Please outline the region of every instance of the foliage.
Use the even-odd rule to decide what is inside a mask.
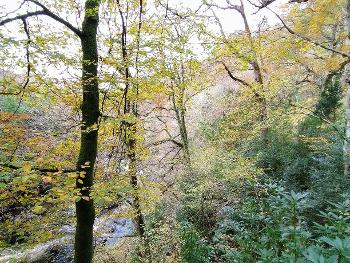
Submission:
[[[286,192],[276,184],[258,184],[255,189],[259,189],[259,197],[247,198],[234,205],[227,205],[222,208],[217,216],[217,221],[209,243],[213,250],[211,257],[212,263],[215,258],[223,262],[346,262],[349,258],[349,232],[350,222],[348,214],[350,208],[349,199],[345,198],[339,202],[330,204],[329,208],[324,212],[320,212],[322,223],[306,222],[306,212],[310,204],[310,198],[307,193]],[[199,239],[190,229],[188,239],[189,243],[195,237]],[[196,257],[196,253],[191,256]]]
[[[74,225],[74,204],[88,202],[90,208],[96,207],[96,222],[104,215],[132,218],[137,223],[135,235],[112,247],[96,244],[95,262],[166,262],[207,263],[212,262],[305,263],[350,262],[350,202],[348,192],[350,179],[344,176],[344,144],[349,127],[343,124],[347,113],[343,108],[346,83],[341,78],[347,70],[349,46],[348,42],[346,0],[325,0],[293,1],[278,9],[286,30],[267,21],[268,17],[258,22],[259,14],[261,1],[186,1],[147,0],[89,1],[88,5],[100,3],[100,9],[87,9],[87,17],[98,15],[100,28],[97,33],[98,67],[92,79],[88,76],[81,81],[81,70],[96,66],[80,59],[80,40],[85,40],[88,32],[80,32],[83,19],[84,1],[27,1],[13,12],[4,7],[0,12],[0,192],[0,248],[24,248],[65,236],[61,227]],[[84,162],[77,166],[81,137],[85,138],[91,132],[98,136],[97,142],[86,141],[86,153],[95,160],[93,145],[98,147],[96,163]],[[82,120],[82,102],[90,97],[96,102],[93,123],[87,128]],[[221,20],[222,12],[242,20],[241,30],[227,31]],[[94,96],[81,90],[93,83],[99,87]],[[35,15],[31,12],[42,8],[41,4],[48,7]],[[100,242],[101,235],[95,233],[96,242]],[[89,212],[91,224],[95,215]],[[49,10],[58,15],[47,16]],[[89,178],[88,186],[81,185]],[[77,172],[86,169],[92,173]],[[52,18],[57,22],[47,23]]]

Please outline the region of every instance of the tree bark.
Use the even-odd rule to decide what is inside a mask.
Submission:
[[[93,226],[95,215],[93,200],[90,197],[90,192],[93,182],[94,166],[97,154],[97,140],[98,134],[97,127],[99,115],[99,96],[97,76],[98,53],[97,48],[97,29],[99,17],[98,12],[100,0],[85,0],[85,16],[81,31],[68,22],[52,12],[44,5],[38,1],[34,0],[26,0],[31,2],[42,10],[30,12],[0,21],[0,27],[13,21],[22,20],[24,24],[24,28],[29,40],[29,33],[26,22],[26,18],[42,15],[50,17],[68,28],[80,38],[82,49],[82,84],[83,98],[81,107],[82,113],[82,122],[81,129],[80,150],[77,165],[77,170],[78,176],[76,182],[76,187],[78,190],[79,198],[76,203],[76,217],[75,248],[74,263],[91,263],[93,255]],[[48,169],[37,169],[42,172],[49,171]],[[28,71],[27,75],[29,75],[30,65]],[[27,52],[27,58],[30,53]]]
[[[133,189],[132,197],[133,201],[133,207],[136,213],[134,220],[136,224],[137,230],[140,237],[145,246],[145,255],[141,255],[148,260],[150,257],[150,252],[146,235],[145,224],[145,219],[140,205],[139,184],[137,176],[137,154],[136,156],[137,144],[136,138],[137,132],[137,122],[124,121],[122,125],[124,129],[125,135],[124,141],[126,149],[129,165],[128,175],[130,179],[130,184]],[[135,88],[137,96],[139,93],[139,86],[138,82],[132,86],[129,65],[129,54],[127,46],[127,22],[128,15],[125,16],[121,8],[120,1],[117,0],[118,7],[122,25],[121,43],[122,47],[122,57],[124,65],[123,71],[124,71],[125,84],[124,97],[124,114],[138,118],[138,106],[136,101],[131,101],[129,97],[130,88]],[[137,78],[138,76],[138,63],[140,43],[140,38],[142,22],[143,5],[143,1],[139,0],[139,20],[137,36],[137,52],[135,64]]]
[[[349,79],[346,79],[346,83],[347,89],[345,100],[345,116],[346,122],[345,129],[346,131],[344,143],[344,172],[345,178],[349,178],[350,174],[350,126],[350,86]],[[348,75],[347,78],[349,77]]]
[[[133,189],[133,207],[136,213],[135,220],[137,228],[138,233],[144,245],[145,251],[144,257],[148,263],[150,256],[150,250],[145,228],[145,219],[140,205],[139,184],[137,176],[137,170],[136,147],[136,140],[133,138],[136,134],[137,128],[135,124],[128,127],[129,132],[132,137],[128,139],[127,145],[127,149],[128,153],[127,153],[129,161],[129,173],[130,183]]]
[[[81,107],[82,113],[82,119],[81,136],[79,157],[77,163],[78,177],[76,182],[76,186],[79,191],[80,197],[76,204],[76,216],[77,220],[76,224],[75,241],[75,249],[74,263],[91,263],[93,256],[93,227],[95,216],[95,212],[93,200],[90,197],[91,188],[93,184],[94,166],[96,160],[97,152],[98,127],[97,127],[99,115],[99,95],[97,75],[98,58],[97,43],[97,31],[99,16],[98,17],[99,0],[86,0],[85,5],[85,16],[82,28],[81,42],[83,55],[82,60],[82,84],[83,98]]]
[[[189,145],[187,129],[185,115],[186,111],[184,103],[184,91],[180,84],[179,86],[181,90],[178,95],[178,103],[177,101],[175,91],[173,87],[172,90],[172,99],[173,107],[175,112],[175,116],[180,133],[182,149],[184,157],[185,165],[190,173],[191,173],[192,170],[190,153],[189,149]]]
[[[346,119],[345,128],[346,133],[345,136],[343,153],[344,155],[344,175],[346,179],[349,179],[350,173],[350,75],[349,71],[350,71],[349,67],[346,67],[345,71],[345,75],[344,82],[347,89],[344,105],[345,111],[345,121]],[[346,19],[348,35],[348,39],[350,42],[350,0],[348,0],[347,3],[346,9],[347,13]]]
[[[255,58],[249,62],[253,69],[254,75],[254,79],[255,83],[257,83],[261,89],[260,93],[259,91],[258,103],[260,104],[260,121],[263,127],[261,129],[261,140],[264,146],[267,146],[268,142],[268,131],[267,122],[266,124],[268,117],[268,110],[266,98],[265,98],[263,89],[264,85],[263,77],[262,73],[261,68],[257,59]],[[254,46],[253,39],[251,31],[245,11],[243,1],[241,0],[241,7],[239,13],[241,14],[245,27],[245,31],[249,38],[250,44],[253,50],[254,50]]]

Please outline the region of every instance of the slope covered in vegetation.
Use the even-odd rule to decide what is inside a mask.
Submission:
[[[350,263],[350,65],[350,0],[224,0],[220,1],[202,0],[188,1],[166,0],[36,0],[0,1],[0,104],[0,262],[42,263],[173,262],[179,263],[232,262],[291,263]]]

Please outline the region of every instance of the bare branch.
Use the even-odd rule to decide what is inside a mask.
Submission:
[[[226,62],[220,61],[219,61],[224,67],[228,74],[231,79],[238,82],[247,87],[250,88],[254,95],[258,101],[263,101],[264,99],[254,88],[252,84],[249,83],[244,80],[241,79],[234,76],[231,71],[225,63]]]
[[[25,1],[31,2],[42,8],[46,15],[57,21],[65,26],[73,32],[79,37],[81,38],[83,34],[82,33],[79,29],[75,27],[67,21],[63,19],[49,10],[47,7],[36,0],[27,0]]]
[[[252,1],[248,0],[249,2],[249,3],[258,8],[258,11],[256,13],[262,9],[267,7],[276,1],[277,0],[262,0],[260,5],[254,4]],[[289,0],[289,3],[299,3],[308,2],[308,0]]]
[[[27,22],[25,18],[20,19],[22,20],[25,33],[27,37],[27,41],[25,49],[26,49],[26,61],[27,65],[26,76],[25,80],[22,86],[18,92],[0,92],[0,95],[18,95],[22,93],[26,88],[29,83],[31,69],[30,58],[30,54],[29,47],[31,40]],[[16,114],[16,111],[15,112]]]
[[[9,16],[10,15],[15,13],[20,10],[25,3],[25,0],[19,5],[19,7],[12,11],[7,13],[4,15],[0,17],[1,19]]]
[[[308,2],[308,0],[290,0],[289,3],[299,3]]]
[[[252,84],[249,83],[241,79],[234,76],[231,71],[228,67],[225,62],[221,61],[220,62],[224,67],[226,71],[231,79],[240,83],[247,87],[252,88]]]
[[[227,2],[227,6],[221,6],[217,4],[213,3],[209,3],[208,1],[205,1],[205,4],[210,7],[214,7],[222,10],[235,10],[241,13],[242,13],[242,7],[238,5],[235,5],[233,4],[228,1],[225,2]]]
[[[67,21],[52,12],[45,6],[39,2],[35,0],[24,0],[27,2],[31,2],[38,6],[42,8],[42,10],[31,12],[13,17],[14,18],[8,18],[1,21],[0,22],[0,26],[2,26],[13,21],[26,19],[30,17],[42,15],[45,15],[64,25],[65,26],[73,32],[79,37],[81,38],[83,34],[79,29],[75,27]]]
[[[25,19],[29,17],[41,15],[45,15],[45,13],[42,9],[41,11],[29,12],[26,14],[16,16],[12,18],[8,18],[3,20],[4,21],[0,21],[0,26],[2,26],[6,24],[14,21],[19,20]]]
[[[174,139],[165,139],[158,141],[150,143],[151,144],[146,145],[146,147],[155,146],[161,145],[161,144],[170,142],[181,148],[183,148],[183,144],[182,143],[177,141]]]
[[[263,0],[261,5],[260,6],[254,5],[259,8],[259,10],[264,8],[275,2],[277,0]]]

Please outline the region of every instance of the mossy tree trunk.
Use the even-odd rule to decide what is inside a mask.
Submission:
[[[348,66],[346,69],[345,75],[346,74],[345,78],[346,94],[344,105],[345,111],[345,120],[346,118],[345,129],[346,134],[345,136],[343,153],[344,155],[344,174],[346,179],[348,180],[350,176],[350,74],[349,72],[350,70]],[[350,0],[347,0],[347,4],[346,8],[347,14],[346,20],[347,26],[348,36],[349,42],[350,40]]]
[[[97,76],[98,61],[97,40],[97,31],[99,16],[98,12],[99,10],[100,0],[85,0],[85,16],[81,30],[75,27],[66,20],[54,13],[46,6],[39,1],[35,0],[27,0],[39,8],[37,11],[30,12],[10,18],[6,18],[0,21],[0,27],[11,22],[21,20],[24,25],[24,30],[30,40],[26,19],[42,15],[49,17],[68,28],[69,30],[77,35],[81,41],[82,53],[82,88],[83,96],[81,108],[82,112],[81,138],[79,155],[77,163],[78,176],[76,181],[76,185],[79,195],[79,199],[76,203],[76,216],[77,220],[75,238],[75,250],[74,263],[91,263],[93,255],[93,226],[95,215],[93,201],[90,197],[90,193],[93,182],[94,166],[97,154],[97,142],[98,134],[97,127],[99,115],[99,96]],[[27,77],[30,73],[30,66],[28,61],[28,68]],[[29,57],[29,53],[27,48],[27,57]]]
[[[345,126],[346,134],[344,142],[344,172],[345,178],[349,178],[350,176],[350,142],[349,144],[350,138],[350,84],[348,79],[346,83],[347,85],[347,89],[345,101],[345,112],[346,124]]]
[[[99,17],[98,16],[99,0],[87,0],[85,3],[85,17],[82,28],[82,34],[81,41],[83,57],[82,66],[82,84],[83,98],[81,107],[82,113],[82,120],[80,150],[77,167],[79,177],[77,178],[76,185],[79,191],[80,197],[76,204],[76,214],[77,220],[75,238],[75,248],[74,263],[91,263],[93,256],[93,227],[95,216],[94,204],[90,196],[91,188],[93,184],[94,166],[97,154],[97,146],[98,132],[97,127],[99,115],[99,95],[97,75],[98,54],[97,47],[97,30]]]
[[[189,143],[187,130],[186,119],[186,107],[184,102],[185,98],[185,89],[183,84],[180,79],[180,84],[178,84],[178,94],[175,93],[175,89],[176,88],[172,87],[172,92],[171,96],[174,112],[175,110],[175,116],[177,124],[179,129],[183,154],[186,168],[191,175],[192,172],[191,159],[189,147]]]

